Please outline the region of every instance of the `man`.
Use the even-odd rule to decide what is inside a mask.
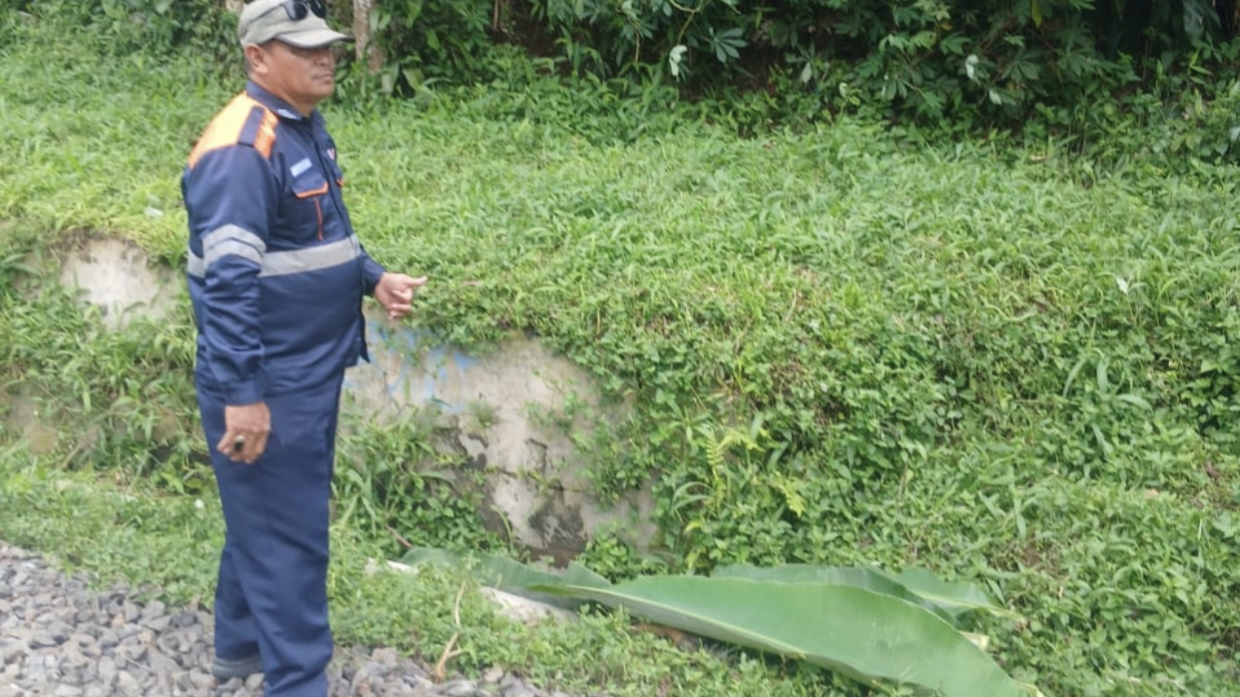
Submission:
[[[324,0],[257,0],[244,6],[238,26],[250,78],[244,91],[215,117],[193,150],[183,175],[182,189],[189,220],[188,282],[198,333],[195,377],[199,406],[224,511],[226,538],[220,561],[216,598],[213,672],[221,681],[263,671],[269,697],[327,695],[325,670],[333,649],[327,609],[328,509],[339,398],[344,369],[367,356],[361,307],[365,295],[373,295],[393,320],[404,316],[425,279],[387,272],[367,255],[355,236],[341,195],[342,177],[335,146],[315,105],[333,93],[335,64],[331,45],[352,39],[328,28]]]

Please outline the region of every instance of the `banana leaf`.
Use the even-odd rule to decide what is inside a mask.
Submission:
[[[541,584],[549,585],[568,584],[581,587],[604,587],[611,584],[608,580],[585,567],[573,561],[563,574],[539,570],[506,557],[479,552],[457,553],[439,549],[423,548],[412,548],[399,561],[404,564],[414,567],[429,563],[467,568],[481,584],[541,602],[573,610],[585,601],[560,594],[548,594],[532,591],[530,587]]]
[[[893,580],[901,584],[924,600],[932,603],[956,617],[975,610],[981,610],[996,616],[1020,620],[1020,615],[995,604],[988,595],[974,584],[966,582],[949,582],[943,580],[930,571],[919,568],[909,568],[896,575],[883,573]]]
[[[1012,679],[990,658],[941,617],[898,598],[861,587],[818,582],[780,583],[742,578],[711,578],[688,576],[645,577],[609,586],[574,585],[562,582],[532,585],[530,591],[590,600],[612,607],[622,607],[635,616],[720,641],[804,660],[868,684],[884,681],[918,686],[939,692],[945,697],[1024,697],[1027,689]]]
[[[920,606],[955,624],[961,616],[973,611],[984,611],[995,615],[1011,617],[1014,613],[995,605],[986,594],[974,585],[966,582],[946,582],[923,569],[910,569],[898,574],[891,574],[877,569],[832,567],[801,564],[791,564],[772,567],[758,567],[742,564],[720,567],[712,573],[712,578],[747,578],[753,580],[783,583],[821,583],[853,586],[895,597]]]

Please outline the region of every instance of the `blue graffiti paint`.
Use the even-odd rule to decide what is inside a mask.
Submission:
[[[481,360],[457,350],[454,354],[454,362],[458,369],[465,372],[481,364]]]
[[[461,413],[468,405],[447,403],[439,397],[438,384],[449,380],[448,365],[453,366],[461,376],[482,364],[478,358],[439,342],[432,332],[404,327],[394,327],[387,323],[367,319],[366,324],[368,335],[374,337],[372,352],[377,345],[400,356],[396,375],[378,375],[384,394],[390,399],[419,398],[426,403],[432,403],[453,413]],[[367,381],[351,378],[347,373],[344,384],[344,390],[355,391],[361,389]],[[353,371],[379,371],[374,364],[360,363]],[[414,386],[414,375],[422,374],[420,390]],[[424,353],[419,350],[425,347]]]

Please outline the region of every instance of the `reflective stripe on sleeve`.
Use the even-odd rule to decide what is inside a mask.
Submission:
[[[233,255],[241,257],[261,266],[264,262],[262,253],[249,244],[233,239],[229,239],[220,242],[204,250],[204,264],[208,268],[221,258],[228,255]]]
[[[189,275],[200,278],[205,277],[205,263],[203,259],[189,250],[187,262],[187,271]]]
[[[245,243],[257,250],[260,254],[266,251],[266,245],[260,237],[240,227],[231,224],[222,226],[203,236],[202,243],[205,256],[210,257],[210,248],[229,240],[234,240]]]
[[[330,243],[291,251],[271,252],[261,256],[252,247],[235,241],[221,242],[205,253],[206,258],[201,258],[189,251],[186,271],[192,276],[202,278],[210,264],[226,254],[235,254],[251,260],[261,265],[260,275],[265,277],[287,275],[329,268],[350,262],[360,256],[359,244],[354,234],[346,238]]]

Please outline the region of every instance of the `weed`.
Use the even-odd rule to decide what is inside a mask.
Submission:
[[[384,102],[376,112],[330,105],[327,114],[340,149],[353,219],[371,254],[393,267],[430,275],[415,322],[443,340],[481,353],[515,332],[532,332],[586,369],[626,415],[578,442],[591,479],[606,498],[649,484],[663,536],[660,565],[675,573],[736,561],[911,565],[984,581],[1003,604],[1030,619],[1026,625],[985,627],[1006,670],[1059,694],[1225,694],[1234,682],[1240,587],[1233,570],[1240,428],[1237,201],[1234,171],[1188,157],[1174,167],[1137,145],[1103,162],[1075,159],[1052,147],[928,140],[848,119],[739,141],[725,128],[670,118],[642,128],[642,104],[622,99],[616,119],[597,117],[610,103],[541,83],[535,91],[465,90],[420,105]],[[179,269],[186,222],[175,185],[189,143],[238,84],[221,84],[206,64],[188,59],[158,64],[140,54],[107,61],[72,42],[44,38],[0,45],[0,140],[9,158],[0,170],[0,219],[6,219],[4,260],[48,247],[78,227],[126,235]],[[104,476],[123,488],[156,479],[173,507],[209,494],[191,402],[192,333],[187,313],[113,334],[64,292],[15,290],[26,273],[7,260],[0,270],[0,371],[36,394],[65,437],[43,478]],[[337,506],[339,525],[369,551],[391,549],[389,525],[428,544],[503,546],[481,532],[475,503],[456,494],[461,468],[441,459],[416,427],[393,425],[342,443]],[[539,661],[585,647],[622,658],[567,673],[633,694],[663,686],[634,655],[707,693],[721,666],[635,638],[631,644],[550,628],[532,644],[479,641],[469,660],[505,662],[554,683]],[[0,537],[76,549],[60,513],[43,527],[23,511],[72,508],[26,475],[27,498],[5,501]],[[344,594],[416,625],[411,608],[395,609],[383,596],[414,601],[426,589],[348,584]],[[654,568],[649,560],[603,538],[588,552],[616,577]],[[409,629],[371,609],[352,625],[353,636],[390,637]],[[824,692],[817,676],[772,687],[773,695]],[[1125,131],[1129,144],[1166,135],[1156,129]],[[148,560],[119,558],[114,561],[161,578]],[[740,661],[742,677],[777,670]],[[447,640],[430,618],[418,631]]]

